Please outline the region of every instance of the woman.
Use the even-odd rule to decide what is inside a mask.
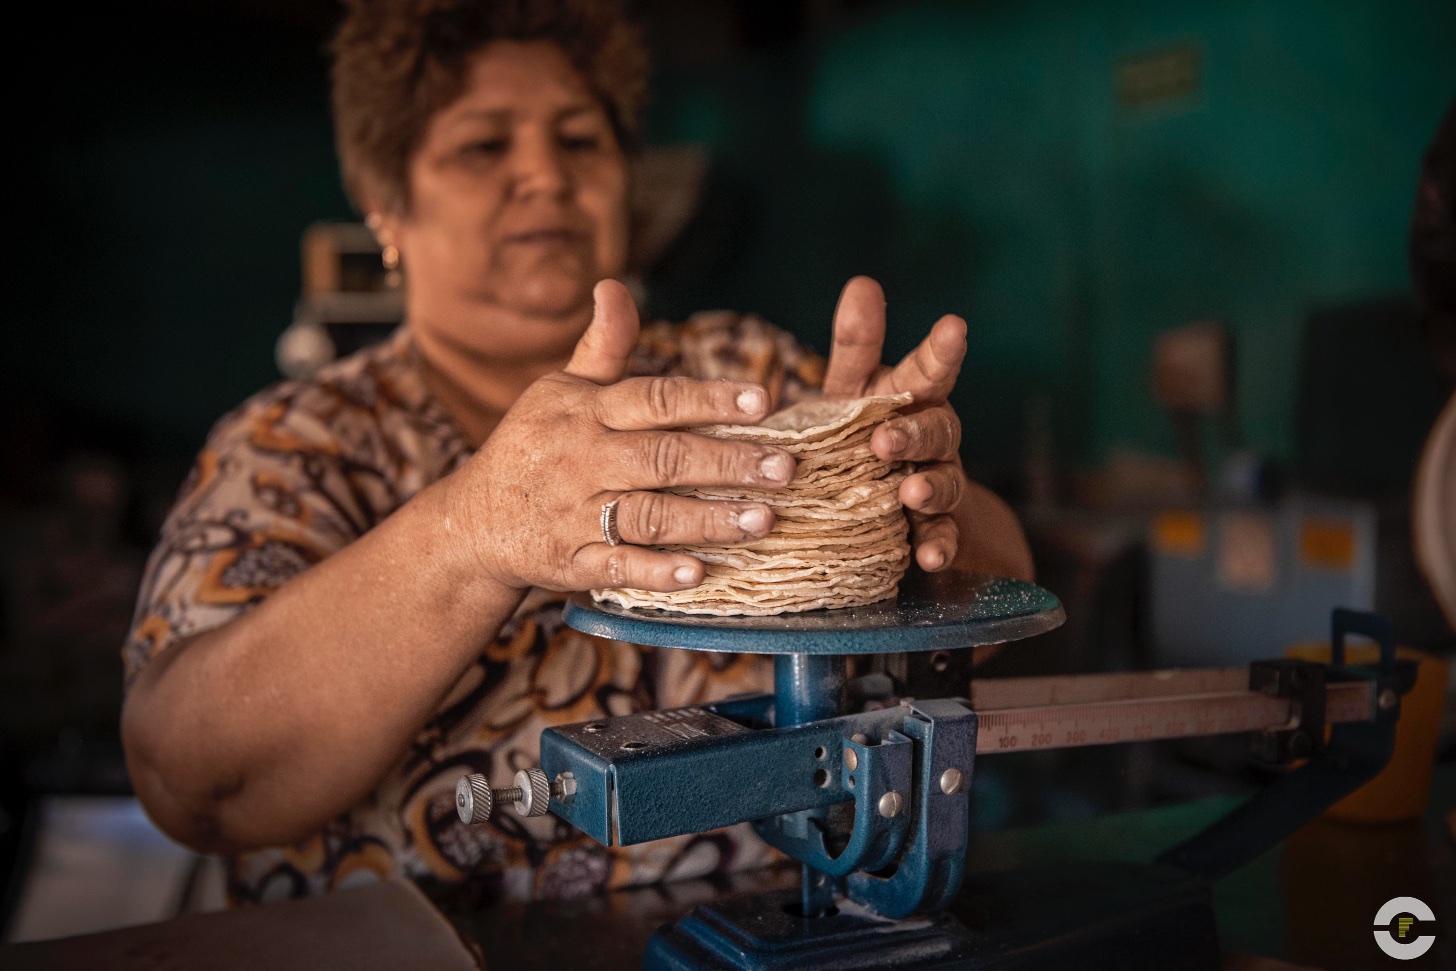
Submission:
[[[676,429],[717,421],[752,422],[814,390],[840,397],[898,388],[913,391],[921,409],[876,431],[878,454],[923,463],[900,489],[915,521],[915,558],[925,570],[960,565],[1026,577],[1030,558],[1013,515],[986,491],[966,481],[955,458],[960,426],[945,401],[965,354],[964,322],[948,315],[897,369],[880,367],[885,301],[873,280],[852,279],[839,300],[828,367],[761,320],[722,313],[642,329],[620,275],[627,257],[627,162],[646,79],[641,43],[615,4],[544,0],[490,5],[358,3],[334,40],[334,115],[346,186],[406,275],[407,324],[391,342],[339,362],[308,384],[286,383],[258,395],[216,425],[153,553],[125,656],[129,686],[122,728],[135,790],[158,825],[183,843],[228,856],[234,900],[298,895],[399,871],[424,881],[473,882],[484,894],[559,895],[757,864],[768,852],[743,828],[609,852],[551,816],[465,828],[454,819],[452,786],[464,772],[486,772],[498,786],[535,760],[545,726],[768,688],[768,669],[758,659],[642,649],[583,636],[561,626],[563,592],[615,585],[677,591],[701,581],[702,563],[646,545],[750,540],[773,526],[767,506],[665,497],[649,490],[682,483],[780,485],[793,477],[793,459],[775,448],[717,441]],[[617,498],[621,545],[604,542],[599,512]]]

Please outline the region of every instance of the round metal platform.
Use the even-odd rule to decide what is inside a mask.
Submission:
[[[951,570],[927,575],[917,570],[907,576],[896,599],[858,608],[824,609],[765,617],[718,617],[594,603],[588,593],[575,594],[566,604],[564,623],[584,633],[644,645],[742,653],[840,655],[951,649],[1017,640],[1059,627],[1065,617],[1060,600],[1048,591],[1030,583]]]

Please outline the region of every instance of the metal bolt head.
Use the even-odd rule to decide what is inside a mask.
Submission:
[[[948,768],[940,775],[939,784],[941,791],[945,794],[954,794],[961,789],[964,779],[963,773],[958,768]]]
[[[562,803],[571,802],[577,791],[577,784],[572,772],[563,772],[557,774],[552,784],[552,796]]]
[[[1379,692],[1377,699],[1377,705],[1380,710],[1384,711],[1389,710],[1395,706],[1397,699],[1396,692],[1390,688],[1386,688]]]
[[[897,791],[891,791],[884,794],[878,802],[878,809],[881,815],[886,818],[892,818],[898,815],[903,807],[903,799]]]
[[[858,758],[856,750],[852,747],[846,746],[844,750],[844,761],[847,768],[851,771],[857,770],[858,766]]]
[[[480,774],[471,774],[459,779],[456,788],[456,802],[457,814],[462,822],[468,824],[477,824],[485,822],[490,818],[493,810],[493,793],[486,777]]]
[[[850,737],[853,742],[863,745],[869,745],[869,737],[863,733],[855,733]]]

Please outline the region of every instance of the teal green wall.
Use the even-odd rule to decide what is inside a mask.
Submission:
[[[1448,0],[1176,0],[980,0],[976,2],[866,3],[805,44],[749,52],[717,66],[674,67],[665,51],[648,124],[652,140],[703,142],[716,162],[703,218],[653,279],[653,309],[671,318],[714,305],[759,311],[823,348],[838,287],[854,272],[874,273],[890,294],[892,356],[906,352],[940,312],[957,311],[971,319],[971,360],[955,399],[966,421],[966,457],[983,469],[1015,469],[1030,399],[1051,400],[1063,453],[1089,463],[1117,446],[1169,451],[1172,433],[1146,391],[1149,337],[1198,316],[1225,319],[1238,333],[1243,428],[1254,446],[1289,457],[1300,322],[1315,306],[1406,288],[1405,232],[1419,155],[1456,88],[1456,4]],[[215,417],[275,376],[271,348],[299,293],[298,238],[310,221],[350,214],[338,186],[329,128],[325,55],[313,28],[247,24],[164,5],[75,20],[59,8],[45,37],[58,70],[19,99],[23,174],[12,202],[18,292],[0,361],[0,394],[40,399],[143,428],[178,454],[191,453]],[[1113,104],[1118,59],[1170,42],[1192,42],[1203,52],[1204,86],[1193,102],[1134,116]]]
[[[971,320],[971,359],[957,399],[967,426],[967,458],[1003,468],[1015,463],[1031,397],[1049,396],[1064,452],[1090,462],[1119,447],[1170,452],[1173,433],[1148,392],[1149,340],[1162,329],[1205,317],[1226,321],[1237,334],[1241,426],[1250,445],[1279,458],[1290,458],[1300,329],[1309,309],[1407,288],[1405,236],[1420,155],[1456,90],[1456,5],[1447,0],[1274,3],[1267,0],[1034,0],[884,5],[822,40],[808,60],[769,55],[738,67],[669,76],[652,119],[659,137],[707,141],[752,219],[739,217],[753,241],[735,259],[702,266],[695,290],[766,315],[822,343],[836,287],[851,272],[875,273],[888,287],[895,352],[906,350],[939,312],[960,311]],[[1114,103],[1114,72],[1120,58],[1179,41],[1202,51],[1203,85],[1190,101],[1134,113]]]

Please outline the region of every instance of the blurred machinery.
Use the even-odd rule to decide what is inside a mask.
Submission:
[[[1152,599],[1151,608],[1152,634],[1159,664],[1235,663],[1278,653],[1290,644],[1324,638],[1320,615],[1338,604],[1369,610],[1375,601],[1376,519],[1373,508],[1358,503],[1297,499],[1269,506],[1255,504],[1162,512],[1153,518],[1150,531]]]
[[[1198,322],[1165,331],[1156,340],[1153,357],[1153,387],[1156,400],[1173,418],[1181,453],[1191,472],[1198,492],[1205,493],[1208,487],[1209,447],[1206,441],[1207,424],[1221,426],[1225,439],[1231,438],[1234,396],[1233,339],[1227,328],[1215,322]]]
[[[381,261],[381,247],[367,226],[355,223],[323,222],[309,226],[302,239],[303,293],[295,309],[293,323],[279,336],[274,355],[280,371],[294,379],[306,378],[327,363],[386,337],[403,319],[403,292]]]
[[[1409,300],[1382,298],[1316,312],[1305,322],[1294,461],[1288,477],[1259,456],[1237,450],[1230,342],[1217,328],[1203,323],[1166,332],[1156,347],[1153,382],[1157,399],[1172,414],[1185,462],[1198,486],[1194,505],[1163,509],[1150,519],[1150,637],[1156,663],[1238,662],[1324,637],[1316,618],[1339,605],[1391,615],[1401,642],[1429,649],[1451,643],[1451,631],[1423,582],[1452,617],[1456,591],[1456,420],[1449,404],[1427,444],[1412,494],[1412,477],[1425,433],[1450,391],[1420,339]],[[1224,423],[1222,440],[1207,433],[1212,422]],[[1220,461],[1207,459],[1224,446]]]

